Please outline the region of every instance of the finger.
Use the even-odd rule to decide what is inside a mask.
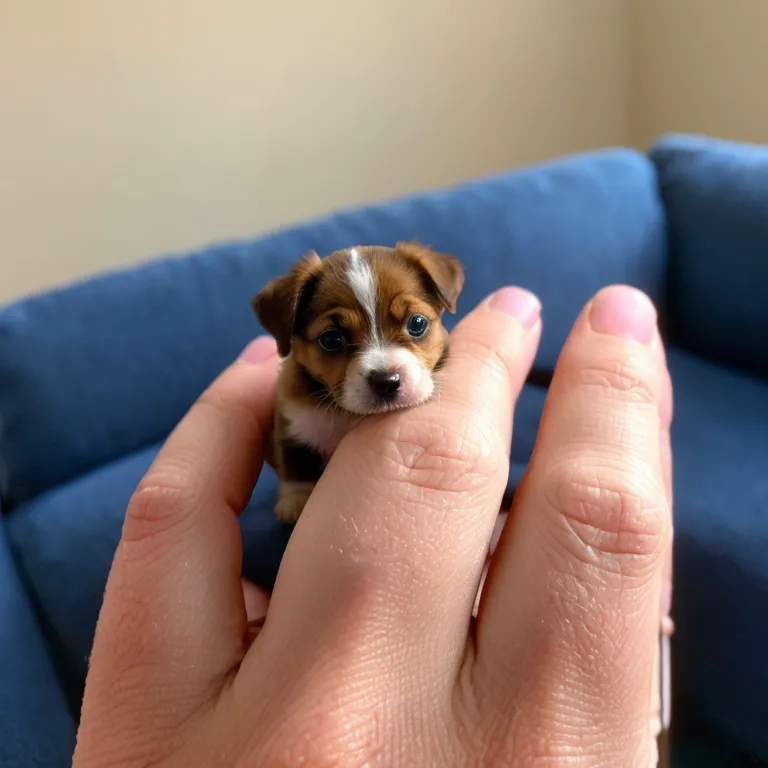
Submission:
[[[489,568],[490,562],[496,548],[505,524],[506,524],[507,512],[499,514],[494,527],[489,545],[485,563],[482,572],[473,607],[472,615],[476,618],[482,593]]]
[[[669,510],[674,511],[673,482],[673,470],[671,440],[671,427],[674,409],[672,380],[668,369],[663,345],[659,344],[657,348],[659,357],[659,364],[662,370],[662,378],[659,407],[660,415],[660,456],[663,480]],[[673,587],[673,548],[674,514],[670,521],[670,538],[666,552],[662,579],[661,610],[662,631],[668,635],[672,633],[672,621],[670,617]]]
[[[262,622],[266,615],[269,602],[269,597],[265,591],[247,579],[242,579],[242,585],[244,602],[246,614],[246,618],[249,624],[256,622]]]
[[[121,538],[109,578],[92,656],[86,702],[89,707],[120,706],[121,690],[141,690],[146,707],[181,715],[178,700],[198,702],[201,690],[209,690],[241,659],[247,621],[241,577],[241,541],[237,517],[247,503],[261,467],[263,445],[271,423],[276,366],[275,347],[271,340],[257,340],[213,383],[174,430],[135,492],[127,511]]]
[[[353,644],[370,658],[371,642],[397,647],[399,653],[420,643],[450,645],[453,660],[463,644],[477,586],[507,478],[513,404],[530,368],[541,331],[538,299],[519,289],[504,289],[478,307],[452,332],[449,361],[440,375],[439,396],[419,408],[366,419],[342,441],[304,511],[285,554],[272,598],[269,621],[262,639],[268,644],[270,631],[291,625],[295,636],[314,646],[303,654],[319,652],[324,634],[338,647],[341,633],[345,649]]]
[[[246,634],[244,648],[247,651],[264,626],[269,600],[267,593],[252,582],[246,579],[242,579],[243,596],[245,607],[247,623]]]
[[[481,600],[477,631],[477,678],[503,699],[516,696],[518,709],[550,724],[552,742],[567,755],[586,748],[613,755],[615,764],[627,764],[628,756],[651,748],[649,722],[654,660],[657,646],[662,571],[670,524],[662,467],[660,406],[664,374],[654,349],[659,342],[654,308],[645,296],[629,288],[614,287],[600,293],[580,317],[563,350],[551,386],[531,464],[514,503],[515,527],[502,535]],[[517,731],[531,732],[533,723],[526,724]]]
[[[651,735],[657,739],[658,765],[665,765],[669,763],[669,732],[672,714],[671,709],[671,654],[670,637],[674,629],[671,613],[671,607],[673,591],[673,534],[674,529],[673,500],[673,471],[670,433],[673,416],[673,390],[663,343],[656,347],[659,365],[662,371],[662,381],[659,406],[660,418],[660,458],[666,499],[672,514],[670,521],[670,534],[666,549],[662,574],[660,621],[660,635],[657,647],[654,671],[651,710]]]

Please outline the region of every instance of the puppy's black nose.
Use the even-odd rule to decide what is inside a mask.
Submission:
[[[400,385],[400,374],[397,372],[382,370],[370,373],[368,377],[368,381],[371,388],[379,397],[386,399],[391,399],[396,395]]]

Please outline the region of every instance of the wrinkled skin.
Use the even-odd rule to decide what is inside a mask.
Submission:
[[[241,578],[241,541],[237,520],[257,480],[272,412],[277,361],[272,340],[259,338],[209,388],[168,440],[131,500],[100,616],[87,683],[74,766],[308,766],[412,768],[483,766],[649,766],[655,763],[651,693],[659,624],[669,607],[671,516],[669,429],[672,411],[670,382],[651,304],[629,288],[613,287],[598,294],[576,321],[555,373],[530,466],[493,555],[475,620],[471,614],[506,481],[514,406],[537,349],[541,328],[536,301],[519,290],[507,288],[469,314],[452,333],[451,355],[438,397],[415,410],[367,418],[342,441],[291,537],[271,599]],[[257,635],[247,621],[267,615]]]

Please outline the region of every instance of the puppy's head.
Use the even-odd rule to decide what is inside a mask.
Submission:
[[[462,268],[456,258],[413,243],[400,243],[394,248],[364,246],[337,251],[322,259],[311,251],[284,276],[270,282],[252,303],[263,327],[276,338],[281,357],[291,356],[301,374],[307,377],[308,389],[322,402],[362,415],[410,407],[426,401],[434,391],[433,373],[445,359],[448,335],[440,320],[446,309],[454,314],[464,279]]]

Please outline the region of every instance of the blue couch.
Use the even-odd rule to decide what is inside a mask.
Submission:
[[[520,283],[543,299],[546,327],[536,367],[551,370],[568,330],[584,302],[605,283],[625,282],[647,291],[659,304],[676,392],[674,439],[676,510],[675,681],[676,765],[739,765],[742,759],[768,760],[768,248],[768,149],[687,136],[668,136],[646,154],[620,149],[591,153],[327,217],[250,242],[237,242],[103,276],[0,309],[0,766],[63,766],[69,764],[89,651],[103,589],[129,495],[170,430],[200,392],[260,329],[248,303],[253,293],[310,247],[323,253],[355,243],[389,243],[413,236],[460,257],[469,268],[461,311],[503,283]],[[288,534],[271,516],[275,477],[266,472],[242,521],[246,575],[267,587],[273,581]],[[519,404],[510,486],[513,490],[530,456],[545,391],[528,385]]]

